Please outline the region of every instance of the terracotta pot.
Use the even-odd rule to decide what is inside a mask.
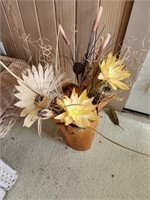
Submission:
[[[55,120],[54,121],[60,129],[64,136],[67,144],[72,148],[79,151],[84,151],[90,149],[91,146],[94,138],[96,128],[99,121],[95,121],[91,122],[91,124],[89,128],[83,129],[70,126],[66,126],[62,124],[58,124],[56,123],[60,121]],[[98,112],[104,108],[102,107],[105,107],[108,102],[109,101],[102,101],[98,106]]]
[[[84,129],[68,126],[62,125],[58,125],[64,136],[67,144],[72,148],[79,151],[83,151],[87,150],[91,147],[93,140],[95,132],[96,127],[98,123],[98,121],[92,121],[90,127],[85,129]]]

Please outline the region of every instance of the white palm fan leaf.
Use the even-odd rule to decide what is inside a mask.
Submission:
[[[27,73],[26,76],[23,72],[22,76],[23,80],[18,77],[12,72],[0,61],[0,62],[5,69],[14,76],[17,80],[19,85],[16,86],[17,91],[19,92],[14,95],[20,100],[15,104],[18,107],[23,108],[23,109],[20,116],[25,118],[23,126],[28,127],[29,127],[37,120],[42,118],[38,115],[40,111],[44,109],[49,107],[50,103],[53,99],[55,97],[59,95],[58,89],[57,88],[62,84],[60,83],[64,76],[64,74],[57,73],[57,75],[55,75],[53,66],[51,65],[47,65],[45,71],[40,63],[37,68],[37,70],[35,66],[32,66],[32,69],[27,69]],[[48,112],[47,113],[47,117],[52,117],[53,115],[52,111]]]

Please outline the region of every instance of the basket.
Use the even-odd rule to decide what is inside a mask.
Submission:
[[[6,70],[0,65],[0,81],[1,85],[0,92],[1,97],[0,102],[0,139],[6,136],[19,117],[21,109],[19,108],[14,106],[15,101],[16,103],[16,98],[14,95],[15,84],[16,86],[17,84],[17,80]],[[0,56],[0,60],[5,63],[10,70],[18,76],[21,77],[21,72],[29,66],[25,61],[18,59],[12,58],[5,56]]]

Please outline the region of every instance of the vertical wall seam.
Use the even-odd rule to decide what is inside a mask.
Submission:
[[[33,0],[33,2],[35,13],[37,25],[40,38],[41,40],[42,37],[40,25],[39,20],[38,13],[37,12],[37,8],[35,0]]]
[[[77,8],[77,3],[78,5],[77,0],[75,0],[75,29],[79,30],[78,29],[77,25],[78,27],[77,20],[77,11],[78,13]],[[77,45],[77,35],[79,34],[75,33],[75,61],[76,59],[76,51],[78,50]]]
[[[58,24],[57,19],[57,13],[56,8],[56,4],[55,0],[53,0],[54,16],[55,20],[54,18],[55,29],[56,37],[56,44],[57,42],[58,27],[57,24]],[[59,58],[59,57],[60,55],[60,44],[58,41],[58,58]],[[58,60],[59,69],[61,70],[62,73],[61,63],[60,65],[60,59],[59,59]],[[56,51],[56,48],[55,49]]]
[[[16,5],[18,9],[18,12],[20,16],[20,18],[22,25],[24,33],[26,34],[26,32],[24,24],[22,17],[22,16],[18,2],[18,0],[14,0],[16,1]],[[27,54],[25,48],[24,50],[24,46],[23,48],[27,57],[28,60],[29,58]],[[27,46],[30,52],[31,52],[31,50],[27,41]],[[31,56],[30,54],[29,56]]]
[[[123,18],[124,18],[125,10],[126,9],[127,0],[126,1],[124,5],[124,9],[123,9],[122,16],[120,21],[120,25],[119,25],[119,31],[118,31],[118,34],[116,38],[116,42],[114,47],[114,52],[115,54],[118,53],[118,51],[120,51],[121,48],[121,46],[120,46],[120,48],[118,47],[118,40],[119,40],[120,30],[121,29],[121,24],[122,24]],[[122,40],[121,42],[123,42]],[[120,43],[119,45],[121,45]],[[117,50],[116,49],[117,49]],[[118,50],[119,49],[119,50]]]
[[[54,20],[55,24],[54,22],[55,26],[55,30],[56,36],[57,38],[57,28],[56,15],[56,9],[55,0],[53,0],[53,4],[54,14]]]
[[[74,0],[74,20],[73,18],[74,24],[74,30],[75,28],[73,35],[74,33],[73,38],[74,36],[74,40],[73,43],[74,41],[73,48],[73,52],[74,60],[76,60],[75,56],[76,57],[75,55],[76,51],[76,47],[75,49],[76,45],[76,31],[75,33],[76,27],[76,0]],[[72,70],[72,76],[74,84],[76,80],[75,77],[75,75]]]
[[[74,20],[73,18],[74,24],[74,29],[75,29],[76,29],[76,25],[75,27],[76,21],[76,0],[74,0]],[[74,42],[73,48],[74,48],[73,50],[73,55],[75,60],[75,47],[76,41],[75,34],[76,36],[75,30],[74,31],[74,36],[73,34],[74,39],[73,43]]]
[[[3,1],[0,2],[1,4],[1,6],[3,10],[6,20],[10,33],[13,41],[16,52],[18,57],[20,57],[18,51],[15,41],[13,36],[9,22],[4,8]]]
[[[132,11],[133,3],[135,2],[129,2],[126,0],[123,11],[122,16],[120,23],[118,34],[116,40],[116,42],[114,50],[115,54],[118,50],[119,49],[120,51],[121,47],[118,47],[118,43],[120,39],[120,35],[122,35],[122,41],[119,42],[123,43],[123,42],[127,28],[130,17]],[[124,24],[124,26],[126,26],[123,32],[122,29],[123,26],[122,25],[125,18],[125,17],[129,19],[128,20],[127,24]],[[130,4],[130,8],[127,9],[131,11],[130,12],[128,16],[125,16],[126,11],[129,4]]]

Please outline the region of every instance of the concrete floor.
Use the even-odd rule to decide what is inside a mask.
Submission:
[[[54,139],[56,131],[56,127],[48,122],[50,121],[45,122],[44,130],[48,135],[44,136],[40,139],[37,134],[36,124],[30,128],[22,128],[23,119],[19,119],[16,124],[12,129],[10,134],[7,138],[0,140],[0,157],[16,170],[17,170],[19,175],[16,183],[12,189],[7,194],[5,199],[8,200],[150,200],[150,157],[143,156],[124,149],[113,144],[103,138],[98,134],[95,135],[94,141],[91,149],[84,152],[80,152],[73,150],[60,140]],[[124,129],[124,131],[111,123],[106,115],[102,113],[103,117],[97,129],[106,136],[121,144],[125,145],[136,150],[150,154],[150,128],[149,119],[144,118],[130,114],[123,113],[119,113],[120,124]]]

